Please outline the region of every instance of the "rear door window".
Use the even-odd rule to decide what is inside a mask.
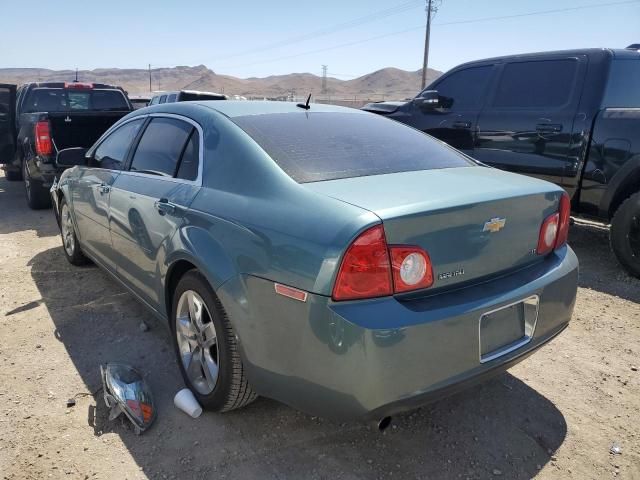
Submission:
[[[172,103],[176,101],[177,94],[173,93],[175,94],[170,94],[167,99],[167,103]]]
[[[603,104],[604,108],[618,107],[625,108],[640,108],[640,60],[630,59],[626,60],[614,59],[611,65],[608,83],[606,89]]]
[[[145,119],[140,118],[126,123],[119,127],[107,136],[97,148],[94,153],[89,166],[94,167],[117,170],[121,170],[130,147]]]
[[[183,153],[180,161],[180,165],[178,170],[177,177],[183,179],[192,181],[197,179],[199,164],[199,139],[198,130],[193,129]]]
[[[130,170],[145,173],[169,177],[175,177],[179,161],[187,145],[187,141],[194,129],[192,125],[183,121],[171,118],[156,117],[151,120],[141,137],[131,163]]]
[[[535,109],[552,108],[559,108],[569,103],[575,80],[578,64],[576,59],[558,59],[509,63],[505,65],[499,81],[493,103],[493,107],[500,108]]]
[[[400,172],[471,166],[476,164],[460,153],[428,135],[395,121],[370,113],[302,112],[253,115],[231,118],[234,122],[256,141],[289,176],[300,183]]]
[[[442,106],[456,111],[460,110],[479,109],[486,92],[493,67],[492,65],[467,68],[463,70],[457,71],[447,76],[430,89],[435,88],[438,92]]]

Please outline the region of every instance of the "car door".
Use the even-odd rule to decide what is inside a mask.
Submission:
[[[10,163],[13,159],[15,151],[16,140],[15,125],[16,101],[16,85],[0,84],[0,164],[5,164]]]
[[[427,90],[437,90],[439,97],[439,101],[437,106],[413,104],[410,119],[407,123],[414,127],[427,133],[472,156],[475,139],[477,121],[488,87],[494,67],[490,64],[465,67],[450,72],[429,86]]]
[[[586,65],[586,56],[546,56],[509,61],[501,66],[491,98],[480,114],[478,136],[475,148],[475,158],[495,167],[540,178],[561,184],[565,174],[578,159],[571,156],[572,130],[578,107]]]
[[[113,253],[108,218],[108,210],[112,185],[125,164],[126,158],[132,144],[144,122],[145,118],[137,118],[121,125],[107,135],[97,146],[90,150],[88,162],[86,167],[81,167],[71,186],[73,211],[82,247],[88,254],[101,263],[107,268],[115,272],[113,264]]]
[[[194,121],[183,117],[156,114],[152,115],[131,157],[129,168],[118,176],[111,191],[110,208],[110,226],[112,241],[117,257],[117,275],[133,290],[153,307],[158,309],[162,290],[159,272],[159,263],[163,261],[167,243],[182,223],[184,214],[198,191],[200,183],[202,131]]]

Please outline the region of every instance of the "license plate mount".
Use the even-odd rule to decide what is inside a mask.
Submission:
[[[529,343],[533,337],[538,316],[539,296],[534,295],[524,299],[484,313],[479,319],[479,354],[481,363],[488,362],[507,354]]]

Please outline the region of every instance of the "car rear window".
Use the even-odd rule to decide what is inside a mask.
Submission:
[[[236,117],[231,119],[258,143],[287,174],[299,183],[303,183],[400,172],[472,166],[473,162],[451,148],[423,133],[392,120],[372,114],[324,112],[290,113],[254,115]]]
[[[31,91],[26,102],[25,112],[29,113],[34,112],[60,112],[89,110],[106,111],[116,111],[129,110],[129,106],[123,93],[118,90],[109,90],[103,89],[87,90],[56,88],[36,88]]]

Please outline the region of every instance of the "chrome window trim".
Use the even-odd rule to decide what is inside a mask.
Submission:
[[[117,170],[122,174],[145,178],[163,179],[163,180],[192,185],[202,187],[202,181],[204,164],[203,160],[204,156],[204,137],[202,127],[195,121],[188,117],[172,113],[164,113],[160,112],[141,115],[137,115],[113,126],[108,130],[103,135],[87,153],[87,155],[92,155],[108,135],[122,126],[134,120],[152,118],[171,118],[184,121],[192,125],[198,131],[199,139],[198,174],[195,180],[190,180],[136,172],[130,170]]]
[[[482,313],[478,320],[478,356],[481,364],[486,363],[510,353],[518,349],[531,342],[534,336],[539,314],[540,296],[535,294]],[[536,308],[534,318],[527,322],[526,311],[524,312],[525,334],[521,339],[492,351],[484,355],[482,353],[482,342],[481,337],[482,321],[483,317],[518,304],[529,302],[535,302]]]

